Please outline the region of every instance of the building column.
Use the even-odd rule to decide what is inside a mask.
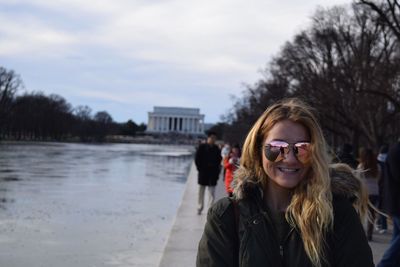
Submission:
[[[183,130],[186,134],[188,131],[187,122],[187,118],[186,116],[183,120]]]
[[[204,122],[205,121],[201,120],[200,127],[200,133],[204,133]]]
[[[190,133],[191,133],[195,132],[193,130],[193,118],[189,118],[189,129]]]
[[[154,127],[153,126],[154,124],[153,119],[153,115],[150,115],[149,118],[149,130],[152,131]]]

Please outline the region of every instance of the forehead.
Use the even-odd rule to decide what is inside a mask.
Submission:
[[[290,120],[283,120],[276,123],[270,130],[264,138],[266,142],[274,140],[282,140],[288,142],[310,141],[310,137],[308,131],[306,127],[300,123],[294,122]]]

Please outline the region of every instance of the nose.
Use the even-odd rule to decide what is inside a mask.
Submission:
[[[296,162],[298,161],[296,155],[295,157],[294,147],[290,147],[292,148],[288,150],[290,151],[285,155],[284,160],[286,162]]]

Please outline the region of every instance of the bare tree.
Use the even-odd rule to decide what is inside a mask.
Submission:
[[[386,24],[392,31],[400,42],[400,5],[398,0],[384,0],[376,1],[360,0],[356,2],[358,3],[367,6],[377,14],[379,19],[378,23]]]
[[[391,31],[396,37],[398,42],[400,42],[400,4],[398,0],[384,0],[376,1],[360,0],[355,2],[364,6],[373,11],[375,16],[371,15],[375,20],[376,25],[379,25],[383,28],[388,27]],[[391,105],[393,105],[396,109],[400,109],[400,94],[398,94],[394,97],[383,93],[376,90],[370,90],[369,93],[382,96],[388,99]]]
[[[344,7],[335,7],[327,9],[320,9],[313,18],[313,23],[311,27],[297,34],[292,41],[287,42],[281,51],[273,60],[264,73],[265,78],[247,89],[242,100],[236,102],[230,117],[236,129],[244,126],[246,121],[251,122],[260,115],[267,105],[283,97],[292,96],[300,97],[311,104],[318,111],[321,123],[331,145],[335,146],[344,142],[352,142],[356,146],[361,142],[366,145],[377,146],[386,138],[393,139],[395,134],[399,132],[399,118],[400,110],[397,104],[399,97],[400,66],[399,45],[390,28],[376,22],[375,18],[367,8],[361,5],[352,5],[350,10]]]
[[[0,130],[0,134],[5,131],[6,126],[6,122],[9,118],[10,113],[13,99],[17,91],[23,86],[22,81],[19,75],[12,70],[8,70],[4,67],[0,67]]]

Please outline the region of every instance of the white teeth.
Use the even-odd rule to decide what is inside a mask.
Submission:
[[[295,172],[299,170],[299,169],[290,168],[286,168],[280,167],[279,170],[283,172]]]

